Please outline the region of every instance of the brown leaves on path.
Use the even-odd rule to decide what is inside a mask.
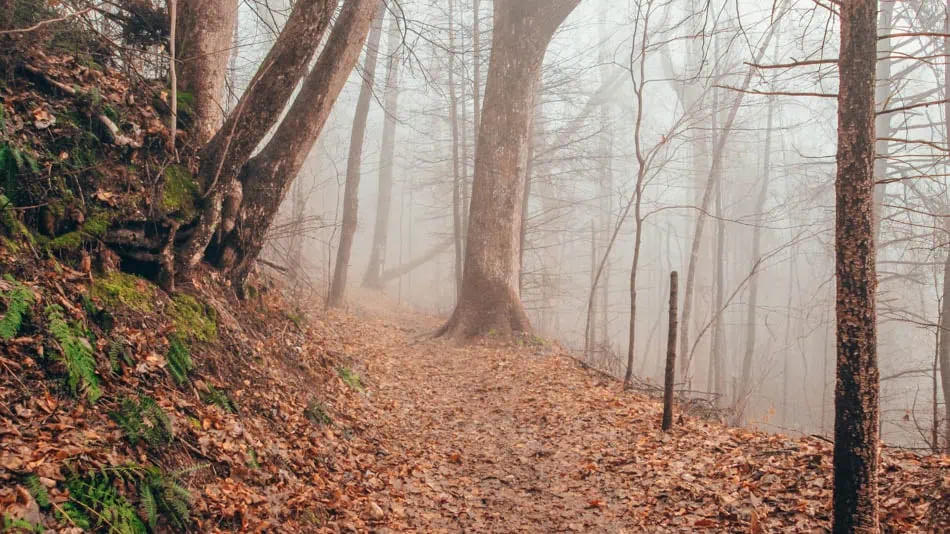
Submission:
[[[585,370],[575,361],[548,348],[460,347],[444,342],[406,336],[405,329],[389,325],[355,342],[354,352],[363,354],[379,432],[389,452],[373,469],[389,485],[370,499],[384,512],[369,515],[378,531],[467,532],[824,532],[831,523],[831,445],[813,438],[792,438],[732,428],[688,417],[668,435],[658,431],[662,406],[652,399],[622,391],[620,383]],[[950,483],[950,457],[921,457],[903,451],[885,450],[882,465],[882,521],[887,532],[940,531],[931,522],[933,502]]]

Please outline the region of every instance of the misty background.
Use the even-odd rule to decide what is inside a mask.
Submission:
[[[523,300],[539,336],[556,341],[597,367],[622,377],[625,370],[630,308],[630,278],[637,222],[631,203],[640,177],[642,241],[637,279],[638,303],[634,372],[645,384],[662,382],[670,270],[685,277],[698,217],[706,218],[699,246],[688,338],[688,373],[676,381],[685,393],[723,408],[746,405],[738,422],[781,433],[831,434],[834,418],[834,152],[836,144],[837,21],[829,9],[814,1],[585,0],[564,24],[548,50],[534,124],[521,283]],[[395,123],[394,185],[384,272],[421,258],[429,260],[386,283],[384,297],[426,313],[448,315],[456,296],[453,227],[453,183],[459,179],[470,189],[474,162],[476,93],[483,94],[491,47],[492,2],[465,0],[399,0],[385,17],[363,154],[359,220],[350,267],[349,287],[358,288],[370,258],[377,205],[382,133],[388,115]],[[947,260],[947,120],[945,106],[912,107],[916,103],[946,99],[947,62],[944,39],[915,36],[880,40],[879,109],[911,108],[882,116],[878,126],[879,230],[879,348],[883,440],[888,444],[929,449],[936,444],[945,401],[938,382],[938,328]],[[300,303],[324,294],[331,278],[354,109],[364,73],[360,63],[284,204],[265,253],[270,262],[287,268],[286,276]],[[233,107],[290,13],[290,0],[247,1],[242,5],[229,81]],[[935,2],[882,2],[881,34],[946,30],[948,8]],[[385,84],[395,65],[398,110],[385,109]],[[751,359],[751,395],[742,401],[742,365]],[[711,363],[717,354],[722,363],[722,385],[714,384]],[[604,268],[591,302],[593,276],[603,260]],[[712,192],[707,210],[701,209],[706,188]]]

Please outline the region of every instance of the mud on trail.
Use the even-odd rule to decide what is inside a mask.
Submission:
[[[360,515],[367,527],[379,532],[820,532],[831,525],[831,445],[815,438],[790,438],[728,427],[687,417],[667,435],[660,431],[661,405],[655,400],[622,390],[620,382],[591,371],[550,345],[462,347],[424,335],[439,324],[417,316],[408,320],[367,320],[349,348],[364,367],[368,418],[362,426],[380,446],[372,467],[379,484],[368,490],[368,507]],[[887,532],[926,532],[944,529],[935,523],[948,505],[946,488],[950,486],[950,457],[920,457],[907,452],[884,450],[881,487],[882,517]]]

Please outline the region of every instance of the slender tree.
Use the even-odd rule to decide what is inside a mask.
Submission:
[[[837,171],[836,184],[836,261],[837,377],[835,393],[834,495],[833,533],[879,533],[877,480],[879,423],[879,379],[876,355],[876,277],[874,231],[875,77],[877,53],[877,0],[843,0],[840,4],[840,32]]]
[[[333,277],[328,296],[327,303],[329,307],[338,307],[343,305],[352,246],[358,223],[358,195],[362,169],[362,156],[369,111],[373,94],[373,89],[383,22],[386,11],[387,0],[379,2],[378,11],[368,38],[363,69],[362,84],[357,103],[351,134],[347,164],[343,203],[342,224]]]
[[[476,160],[461,295],[452,316],[439,333],[462,338],[478,336],[494,331],[503,336],[532,329],[519,293],[520,224],[528,150],[528,140],[543,59],[550,41],[559,26],[581,0],[495,0],[492,49],[476,151]]]
[[[363,286],[376,289],[384,289],[381,276],[385,267],[386,253],[388,241],[392,200],[394,160],[399,93],[399,69],[400,63],[399,50],[402,43],[402,35],[397,18],[393,17],[388,30],[387,70],[384,95],[385,119],[383,130],[378,186],[378,197],[371,255],[368,267],[363,279]]]

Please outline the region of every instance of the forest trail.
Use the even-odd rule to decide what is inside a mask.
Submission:
[[[365,517],[377,532],[715,532],[819,532],[830,524],[831,452],[828,444],[814,438],[789,438],[744,430],[686,417],[668,435],[659,431],[661,404],[642,395],[623,391],[620,382],[587,369],[550,345],[461,347],[426,336],[437,324],[418,316],[411,324],[369,320],[352,350],[363,363],[373,419],[363,428],[381,444],[372,470],[381,478]],[[911,532],[930,511],[930,493],[950,465],[948,458],[919,459],[908,453],[885,454],[881,493],[886,496],[884,518],[896,531]]]

